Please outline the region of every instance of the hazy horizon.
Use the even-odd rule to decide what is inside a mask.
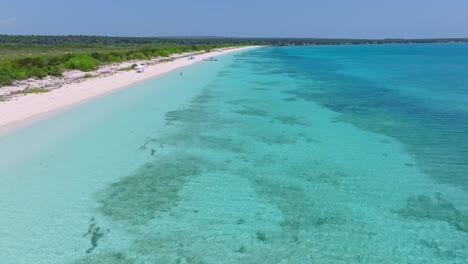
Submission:
[[[196,38],[219,38],[250,39],[320,39],[341,40],[339,39],[348,40],[377,40],[375,41],[384,40],[422,40],[445,39],[468,39],[468,37],[438,37],[416,38],[395,38],[391,37],[379,38],[347,38],[337,37],[333,38],[311,37],[297,37],[293,36],[289,37],[285,37],[267,36],[261,37],[229,36],[205,36],[201,35],[185,36],[178,35],[166,36],[150,36],[152,35],[144,36],[133,36],[119,35],[121,36],[113,35],[92,35],[58,34],[54,35],[46,34],[0,34],[0,35],[9,36],[57,36],[61,37],[72,36],[95,37],[105,37],[128,38]]]

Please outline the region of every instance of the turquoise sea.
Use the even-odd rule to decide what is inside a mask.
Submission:
[[[113,263],[410,263],[468,263],[468,44],[417,44],[292,47],[263,47],[221,56],[217,62],[203,62],[166,75],[93,100],[0,137],[0,263],[67,263],[74,264]]]

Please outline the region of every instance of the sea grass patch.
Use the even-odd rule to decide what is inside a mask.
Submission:
[[[115,183],[110,185],[98,195],[99,209],[105,215],[115,220],[121,220],[136,224],[144,223],[153,218],[159,213],[168,211],[177,204],[179,197],[178,193],[189,177],[193,177],[201,173],[201,168],[205,162],[199,157],[181,153],[172,153],[168,155],[147,163],[132,174]]]
[[[259,195],[278,207],[283,214],[283,220],[280,224],[286,234],[294,236],[293,238],[302,232],[325,225],[342,225],[346,222],[343,216],[337,212],[330,209],[320,207],[320,205],[310,198],[302,187],[280,182],[268,177],[256,177],[253,181],[255,189]]]
[[[284,116],[280,116],[273,118],[276,120],[285,125],[298,126],[309,126],[304,122],[302,121],[297,117],[293,115],[286,115]]]
[[[439,193],[435,193],[434,197],[423,195],[412,196],[407,199],[407,203],[405,207],[397,211],[396,211],[401,217],[420,220],[422,221],[427,220],[433,220],[446,222],[457,230],[468,234],[468,214],[459,210],[449,201]]]
[[[269,116],[269,113],[267,111],[257,108],[252,107],[244,106],[244,109],[238,110],[234,112],[237,113],[241,115],[250,116],[265,117]]]
[[[116,252],[106,252],[102,253],[99,253],[87,255],[72,262],[72,264],[132,264],[136,263],[125,255],[124,253]]]

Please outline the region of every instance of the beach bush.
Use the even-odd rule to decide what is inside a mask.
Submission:
[[[0,67],[0,85],[8,85],[12,83],[14,79],[14,78],[12,75],[12,69],[7,67]]]
[[[45,69],[47,69],[47,74],[53,76],[59,77],[63,75],[62,69],[60,67],[56,66],[49,66]]]
[[[30,67],[37,67],[41,68],[45,66],[45,61],[41,58],[34,58],[26,57],[28,58],[23,58],[16,61],[16,64],[21,67],[29,66]]]
[[[85,78],[85,79],[97,77],[99,75],[95,75],[87,73],[88,74],[86,74],[82,77]]]
[[[0,85],[7,85],[11,84],[15,80],[21,80],[26,79],[32,77],[43,78],[47,76],[62,76],[62,70],[57,66],[43,66],[45,67],[32,66],[29,64],[22,66],[17,65],[19,64],[13,63],[9,64],[0,66]]]
[[[30,68],[30,75],[41,79],[47,76],[48,75],[47,70],[46,68],[40,68],[35,66]]]
[[[66,60],[64,57],[56,56],[52,56],[44,58],[45,64],[45,65],[50,66],[58,66],[62,64],[69,59],[67,56]]]
[[[10,70],[10,75],[15,79],[20,80],[28,78],[31,76],[31,72],[30,67],[22,67],[24,68],[16,67],[11,67]]]
[[[31,94],[36,93],[34,94],[41,93],[45,93],[50,92],[50,90],[46,88],[34,88],[32,89],[28,89],[17,91],[10,92],[9,96],[13,95],[24,94]]]
[[[103,59],[98,59],[102,62],[122,62],[126,56],[123,54],[116,52],[109,52],[111,53],[103,54],[105,55],[101,58]]]
[[[170,56],[171,54],[170,52],[164,49],[161,49],[157,51],[157,53],[159,56],[166,57]]]
[[[140,52],[133,52],[135,53],[131,53],[130,57],[133,59],[143,60],[148,58],[146,57],[148,56],[144,56],[146,55]]]
[[[183,50],[178,47],[167,47],[163,49],[167,50],[167,51],[172,54],[177,53],[181,53],[182,51]]]
[[[105,61],[108,62],[122,62],[123,60],[124,59],[119,56],[113,55],[107,55]]]
[[[155,49],[151,47],[144,47],[140,49],[139,49],[138,53],[139,52],[143,54],[148,58],[150,58],[154,56],[156,52],[156,49]]]
[[[96,59],[89,55],[81,55],[70,58],[65,64],[65,68],[70,69],[76,69],[87,72],[87,71],[91,71],[97,69],[98,64]]]
[[[94,52],[90,54],[91,56],[92,57],[97,60],[100,61],[105,61],[106,59],[106,55],[102,53],[96,52]]]
[[[61,37],[48,36],[47,38],[39,36],[11,36],[1,35],[0,40],[0,86],[11,84],[15,80],[22,80],[32,77],[43,78],[47,76],[62,76],[63,69],[77,69],[83,71],[90,71],[98,68],[100,64],[121,62],[131,59],[149,59],[157,56],[168,57],[172,54],[192,51],[207,50],[227,46],[233,46],[232,40],[212,39],[205,40],[193,39],[145,39],[94,37],[85,36]],[[15,56],[10,56],[11,50],[15,52]],[[166,61],[172,60],[167,57]]]

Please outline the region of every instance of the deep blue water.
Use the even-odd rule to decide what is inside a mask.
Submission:
[[[388,45],[338,46],[278,48],[265,49],[257,51],[258,56],[265,56],[277,60],[272,73],[278,71],[311,82],[298,89],[291,89],[288,93],[298,98],[315,102],[342,114],[340,120],[352,123],[361,128],[393,137],[404,143],[406,148],[414,155],[423,170],[440,181],[453,184],[468,190],[468,44],[429,44],[425,45]]]

